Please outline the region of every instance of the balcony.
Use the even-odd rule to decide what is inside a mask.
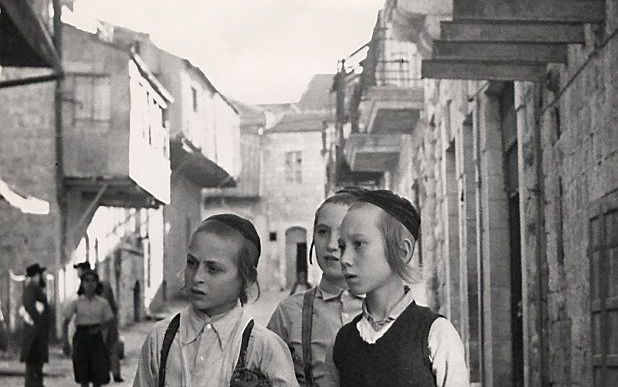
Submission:
[[[346,157],[351,171],[378,172],[383,172],[391,168],[398,163],[401,146],[400,135],[394,134],[378,134],[352,133],[346,141],[345,148]]]
[[[94,200],[101,205],[148,207],[170,202],[170,159],[169,130],[166,125],[166,107],[173,99],[148,69],[138,56],[118,47],[100,41],[93,35],[67,26],[64,37],[70,44],[65,45],[66,74],[63,93],[63,137],[64,171],[67,186],[87,200]]]
[[[410,133],[416,125],[419,116],[424,104],[424,93],[422,80],[415,80],[411,87],[389,86],[374,86],[369,88],[365,93],[359,105],[359,127],[363,129],[362,131],[368,133]]]

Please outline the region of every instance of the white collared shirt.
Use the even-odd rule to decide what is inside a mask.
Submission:
[[[181,312],[179,329],[171,345],[166,368],[166,386],[182,387],[197,386],[210,386],[214,387],[229,386],[231,377],[238,360],[243,332],[251,318],[238,303],[234,309],[218,316],[210,317],[198,314],[191,306]],[[247,366],[261,369],[269,378],[274,386],[297,386],[290,354],[286,345],[277,335],[255,323],[247,350]],[[171,320],[170,317],[156,324],[144,341],[133,386],[136,387],[157,385],[161,349],[165,332]]]

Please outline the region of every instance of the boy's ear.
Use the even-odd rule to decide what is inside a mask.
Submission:
[[[402,258],[405,263],[408,264],[412,259],[414,251],[415,243],[414,239],[405,237],[402,241],[400,247],[403,254]]]

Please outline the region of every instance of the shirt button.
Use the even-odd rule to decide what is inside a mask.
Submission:
[[[209,329],[213,329],[212,328],[211,324],[207,324],[206,327],[206,329],[211,330]]]
[[[342,316],[344,318],[348,318],[348,313],[343,313]]]

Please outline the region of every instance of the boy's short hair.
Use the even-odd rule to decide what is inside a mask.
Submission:
[[[257,292],[256,301],[261,294],[257,276],[257,267],[260,255],[260,243],[258,234],[250,221],[235,215],[229,214],[220,214],[209,217],[203,220],[192,235],[194,235],[200,232],[210,233],[220,237],[227,238],[231,237],[240,238],[240,243],[237,260],[237,264],[242,286],[239,298],[243,305],[247,303],[248,299],[248,290],[254,283],[257,288]],[[239,230],[239,227],[243,227],[243,231]]]

